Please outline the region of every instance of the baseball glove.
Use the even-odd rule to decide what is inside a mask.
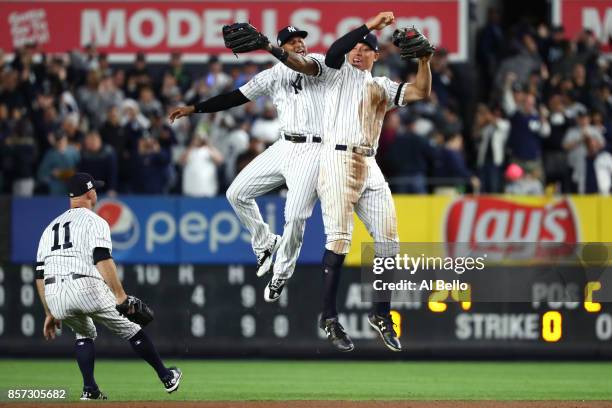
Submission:
[[[269,44],[269,39],[249,23],[233,23],[235,24],[222,26],[222,32],[226,47],[232,50],[235,54],[242,53],[263,49]]]
[[[153,311],[148,307],[148,305],[138,298],[133,296],[128,296],[126,300],[122,303],[116,306],[117,311],[131,321],[140,325],[144,327],[152,321],[154,317]]]
[[[425,57],[434,53],[435,48],[421,32],[413,26],[412,28],[396,29],[392,37],[392,43],[400,49],[400,55],[402,59],[408,59]]]

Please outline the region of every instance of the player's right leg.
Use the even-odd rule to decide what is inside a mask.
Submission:
[[[264,299],[269,302],[278,301],[287,281],[293,274],[302,245],[306,221],[311,215],[317,200],[317,182],[321,147],[321,143],[299,143],[292,145],[288,152],[284,173],[288,189],[284,211],[285,222],[281,241],[273,267],[273,274],[264,291]]]
[[[341,351],[350,351],[354,349],[354,345],[338,321],[337,302],[337,295],[342,267],[345,257],[349,250],[353,228],[353,209],[364,187],[367,174],[367,170],[364,157],[351,152],[332,150],[332,146],[324,146],[321,156],[318,184],[318,191],[322,209],[323,219],[326,236],[326,247],[323,259],[323,304],[320,325],[333,345]]]
[[[107,398],[99,389],[94,377],[95,350],[94,341],[97,336],[96,328],[91,318],[83,314],[75,315],[68,311],[79,310],[80,305],[83,301],[83,295],[72,286],[77,281],[56,277],[55,282],[45,285],[45,297],[51,313],[55,318],[62,321],[62,325],[71,328],[77,337],[74,346],[75,355],[83,380],[83,390],[81,396],[81,400],[106,400]]]
[[[83,378],[83,389],[80,400],[107,400],[106,395],[101,392],[94,378],[95,350],[94,340],[97,336],[97,332],[94,323],[90,317],[83,315],[65,317],[61,322],[72,329],[76,335],[76,339],[74,347],[76,359]]]
[[[253,250],[257,258],[257,275],[261,276],[269,271],[273,257],[280,244],[280,237],[272,233],[268,225],[264,222],[257,204],[254,199],[284,184],[285,180],[282,171],[285,151],[284,146],[285,141],[279,140],[259,155],[240,172],[229,187],[226,193],[227,198],[241,222],[250,233]]]

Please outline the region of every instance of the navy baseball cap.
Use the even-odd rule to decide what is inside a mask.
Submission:
[[[68,180],[68,186],[69,196],[73,198],[80,196],[95,188],[96,189],[104,187],[105,184],[104,181],[96,180],[88,173],[77,173]]]
[[[358,42],[361,43],[368,45],[373,51],[378,51],[378,41],[377,37],[373,34],[372,33],[368,33],[363,39]]]
[[[282,46],[284,44],[293,37],[298,36],[302,38],[306,38],[308,34],[306,31],[300,30],[293,26],[288,26],[278,31],[277,42],[278,46]]]

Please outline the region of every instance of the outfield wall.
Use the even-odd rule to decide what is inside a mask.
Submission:
[[[100,202],[97,211],[110,222],[120,274],[129,293],[144,298],[156,312],[156,319],[147,329],[163,353],[184,357],[271,356],[307,357],[336,356],[317,326],[320,298],[321,273],[319,264],[324,240],[319,206],[308,223],[304,248],[295,274],[279,303],[269,304],[262,299],[266,279],[256,279],[249,238],[224,199],[193,199],[174,197],[122,197],[118,200]],[[533,302],[497,303],[454,302],[451,292],[439,292],[404,303],[393,303],[394,317],[405,350],[399,355],[388,352],[366,323],[370,305],[360,297],[360,244],[368,240],[364,227],[357,222],[353,246],[339,292],[340,319],[358,347],[352,357],[383,358],[445,357],[470,358],[491,357],[612,358],[612,306],[608,303],[589,303],[563,300],[563,287],[549,285],[544,298]],[[511,242],[560,242],[611,241],[611,199],[597,196],[546,198],[395,196],[401,240],[409,242],[466,242],[472,245]],[[68,205],[65,198],[4,199],[0,204],[5,210],[0,215],[0,254],[11,255],[0,261],[0,357],[38,355],[58,356],[72,354],[73,335],[67,327],[53,344],[42,340],[43,312],[36,293],[32,263],[38,236],[45,225]],[[99,332],[99,354],[112,356],[131,355],[129,346],[102,328]],[[269,197],[259,201],[265,217],[279,233],[283,223],[283,198]],[[517,277],[512,284],[523,285]]]
[[[466,242],[475,244],[486,242],[558,242],[572,244],[579,242],[612,242],[612,198],[597,196],[544,197],[464,196],[395,196],[399,233],[401,242]],[[109,222],[113,239],[115,260],[122,263],[197,264],[254,263],[248,232],[244,229],[225,198],[200,199],[164,196],[160,197],[122,196],[118,199],[102,199],[95,210]],[[10,234],[10,258],[6,260],[16,263],[34,262],[40,233],[49,222],[67,207],[67,198],[38,197],[34,198],[15,198],[11,199]],[[300,264],[319,264],[324,243],[324,235],[319,204],[307,224]],[[265,219],[276,233],[281,233],[284,222],[284,199],[279,197],[266,197],[257,201]],[[361,243],[371,241],[362,223],[356,217],[353,244],[346,262],[350,265],[360,265]]]
[[[337,356],[317,326],[320,301],[321,272],[318,267],[300,266],[278,303],[270,304],[263,300],[264,279],[256,279],[254,267],[238,265],[220,266],[190,266],[131,265],[119,267],[127,291],[146,300],[155,312],[155,320],[146,328],[163,354],[184,357],[233,357],[276,356],[306,357]],[[392,353],[385,348],[367,322],[370,305],[361,301],[358,269],[346,269],[339,291],[340,320],[356,344],[357,350],[352,357],[396,358],[445,357],[478,358],[487,357],[612,358],[612,306],[603,303],[597,312],[588,312],[582,303],[547,301],[525,303],[457,303],[448,298],[448,303],[430,302],[428,298],[415,298],[413,303],[393,303],[394,317],[404,349],[400,354]],[[41,335],[44,315],[36,294],[33,269],[29,266],[0,264],[0,357],[41,355],[52,356],[72,355],[74,334],[65,326],[61,336],[53,342],[46,342]],[[108,356],[131,355],[132,351],[126,342],[115,337],[104,328],[98,328],[97,353]]]

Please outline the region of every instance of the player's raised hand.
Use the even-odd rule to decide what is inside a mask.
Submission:
[[[51,340],[55,339],[56,335],[56,330],[59,330],[61,327],[61,321],[56,319],[51,315],[46,315],[43,329],[43,333],[46,340]]]
[[[194,113],[195,110],[194,106],[181,106],[183,107],[178,107],[173,110],[169,115],[169,120],[171,124],[177,119],[188,116]]]
[[[371,30],[380,30],[393,23],[394,21],[394,17],[393,12],[381,12],[376,16],[372,18],[366,22],[366,26]]]

